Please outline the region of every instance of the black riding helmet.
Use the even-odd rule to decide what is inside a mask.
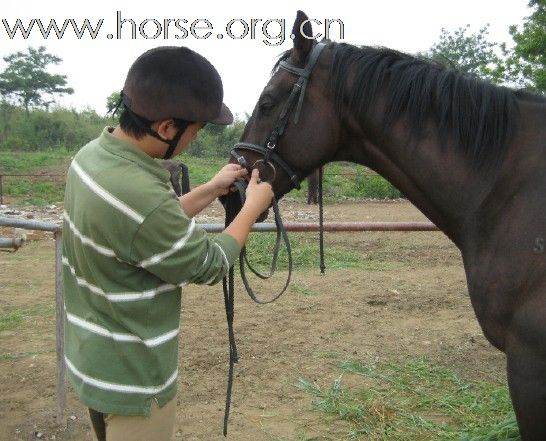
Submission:
[[[164,46],[149,50],[138,57],[130,68],[121,94],[122,102],[137,124],[141,125],[149,134],[170,145],[164,157],[170,158],[187,126],[193,122],[207,122],[228,126],[233,120],[232,114],[223,101],[223,85],[218,72],[208,60],[199,54],[185,47]],[[164,139],[151,128],[149,123],[170,118],[176,119],[180,128],[176,136],[171,140]]]

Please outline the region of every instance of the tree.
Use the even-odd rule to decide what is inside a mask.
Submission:
[[[546,91],[546,0],[529,0],[529,7],[535,8],[532,14],[524,20],[523,29],[520,31],[516,25],[511,26],[509,31],[515,42],[514,53],[511,61],[519,66],[519,71],[531,89],[545,93]]]
[[[13,99],[25,108],[27,115],[31,106],[48,108],[50,104],[54,102],[53,95],[72,94],[74,90],[66,85],[66,76],[47,72],[48,66],[52,64],[57,65],[62,61],[60,58],[46,52],[46,48],[42,46],[37,49],[28,46],[27,52],[17,52],[3,58],[8,67],[0,75],[0,95]]]
[[[122,109],[120,105],[119,105],[121,97],[119,92],[113,92],[107,97],[106,102],[107,113],[110,114],[114,118],[118,118],[120,114]]]
[[[485,25],[476,33],[469,33],[470,25],[460,27],[452,33],[442,28],[439,42],[433,45],[429,51],[423,55],[443,65],[451,66],[461,71],[472,74],[496,83],[506,82],[509,73],[505,61],[507,54],[506,45],[488,41],[489,30],[489,24]]]

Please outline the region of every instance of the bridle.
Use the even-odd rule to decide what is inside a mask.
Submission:
[[[297,106],[294,115],[294,124],[298,123],[306,90],[307,85],[313,70],[326,44],[321,42],[315,45],[312,50],[305,68],[298,68],[285,61],[279,62],[279,67],[299,77],[292,89],[288,99],[279,116],[279,118],[266,143],[265,146],[246,142],[240,142],[235,145],[230,153],[242,167],[249,168],[254,168],[256,164],[262,162],[273,170],[273,176],[270,180],[274,180],[276,173],[275,164],[285,171],[293,184],[293,188],[300,189],[300,178],[296,172],[275,152],[279,138],[283,135],[288,125],[292,111],[297,101]],[[250,167],[248,167],[247,160],[236,151],[243,150],[252,151],[263,155],[263,159],[259,159]]]
[[[284,61],[279,62],[279,67],[299,77],[293,87],[288,99],[279,116],[279,120],[271,133],[265,146],[243,142],[236,143],[230,154],[235,158],[240,165],[248,169],[255,168],[257,164],[262,163],[270,167],[273,171],[272,182],[276,177],[276,164],[289,176],[294,188],[300,189],[300,179],[297,174],[275,151],[279,139],[284,133],[288,125],[292,111],[297,102],[294,118],[294,124],[298,123],[308,81],[326,43],[318,43],[313,48],[306,66],[302,70]],[[275,221],[277,228],[277,234],[271,267],[269,274],[265,275],[255,270],[248,261],[244,246],[239,258],[241,277],[247,292],[254,301],[261,304],[270,303],[279,298],[286,290],[290,281],[292,270],[292,261],[290,243],[282,222],[276,199],[273,198],[272,206],[275,214]],[[286,282],[281,291],[270,300],[264,301],[257,298],[249,284],[245,274],[245,263],[252,272],[261,279],[269,279],[275,272],[278,254],[280,249],[281,238],[285,245],[288,259],[288,273]],[[226,436],[230,407],[234,368],[234,364],[238,362],[238,356],[233,327],[234,311],[234,269],[232,266],[223,281],[223,287],[228,330],[230,353],[230,359],[224,418],[224,436]],[[246,183],[239,181],[234,184],[237,191],[222,200],[226,211],[226,227],[232,221],[244,203]],[[321,232],[320,241],[321,263],[321,272],[324,272],[323,255],[322,212],[322,169],[320,169],[319,198]],[[253,165],[249,168],[246,159],[236,150],[247,150],[262,154],[263,158],[256,160]]]

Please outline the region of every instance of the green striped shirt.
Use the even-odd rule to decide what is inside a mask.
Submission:
[[[112,135],[106,128],[101,136],[82,148],[75,157],[68,171],[66,187],[63,238],[63,271],[65,295],[65,357],[70,379],[78,397],[87,406],[103,413],[131,415],[149,415],[151,400],[155,399],[161,407],[175,396],[178,362],[178,336],[180,323],[181,287],[189,283],[214,284],[224,276],[239,254],[239,244],[230,236],[222,233],[212,238],[185,215],[176,196],[169,183],[169,174],[152,157]]]

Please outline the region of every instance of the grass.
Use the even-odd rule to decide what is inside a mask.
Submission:
[[[54,313],[54,307],[47,305],[39,304],[31,307],[25,308],[10,306],[4,308],[0,316],[0,331],[12,329],[18,327],[21,323],[27,319],[42,316],[52,316]]]
[[[290,238],[294,269],[319,268],[319,262],[318,239],[306,233],[293,233],[288,236]],[[275,233],[252,233],[247,243],[247,250],[250,262],[259,270],[264,271],[269,267],[274,246],[275,238]],[[330,245],[325,248],[325,259],[327,268],[361,268],[366,269],[368,263],[361,254],[355,251],[341,245]],[[279,255],[278,264],[279,269],[287,268],[287,255],[283,243],[281,243],[281,251]]]
[[[63,149],[50,149],[46,150],[33,152],[24,152],[2,151],[0,157],[0,172],[11,173],[24,173],[37,172],[41,170],[45,167],[64,165],[68,163],[73,153],[70,153]]]
[[[299,380],[298,387],[313,397],[313,409],[349,423],[351,428],[345,439],[352,440],[412,441],[420,440],[496,441],[520,440],[507,388],[504,384],[469,381],[462,378],[449,369],[433,365],[425,357],[394,362],[365,362],[350,360],[339,363],[340,377],[330,386],[325,388],[304,379]],[[343,387],[343,376],[352,374],[362,377],[362,387]]]
[[[401,197],[401,193],[381,177],[362,166],[346,163],[333,163],[327,165],[324,170],[324,198],[326,202],[330,202],[351,199],[373,198],[378,199],[391,199]],[[18,152],[2,151],[0,157],[0,173],[31,174],[43,174],[48,172],[54,174],[64,174],[72,157],[75,153],[60,148],[37,151]],[[64,178],[56,179],[45,177],[39,178],[26,178],[4,177],[4,194],[15,200],[17,204],[41,205],[62,202],[64,190]],[[200,185],[210,179],[221,167],[227,163],[227,158],[212,157],[204,158],[183,154],[176,159],[184,162],[190,170],[190,178],[192,186]],[[307,181],[303,180],[302,189],[292,191],[289,197],[302,201],[307,199]]]
[[[315,296],[319,295],[320,293],[316,291],[309,287],[307,283],[303,282],[299,282],[293,281],[290,285],[290,290],[295,293],[298,294],[308,297]]]

